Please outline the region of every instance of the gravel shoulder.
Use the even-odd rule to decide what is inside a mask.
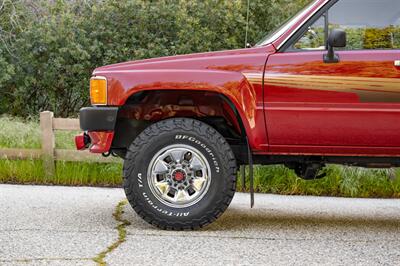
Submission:
[[[349,264],[354,265],[378,264],[397,265],[400,260],[400,200],[392,199],[357,199],[269,195],[257,194],[255,208],[250,209],[249,195],[237,193],[229,209],[217,222],[202,230],[191,232],[175,232],[158,230],[141,220],[128,205],[124,205],[122,218],[131,224],[125,227],[127,234],[125,242],[106,255],[105,260],[109,265],[172,265],[190,264],[199,265],[225,264],[256,265],[320,264],[329,265]],[[92,259],[118,239],[118,232],[115,228],[120,223],[112,217],[116,207],[125,197],[122,189],[0,185],[0,265],[95,265]]]

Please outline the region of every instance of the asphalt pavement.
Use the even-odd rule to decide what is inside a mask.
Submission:
[[[256,207],[250,210],[249,195],[237,192],[231,205],[224,215],[215,223],[200,231],[180,232],[162,231],[147,224],[139,218],[125,201],[125,197],[122,189],[70,187],[0,185],[0,265],[96,265],[100,258],[109,265],[400,265],[400,199],[359,199],[270,195],[264,194],[256,194]],[[121,216],[115,216],[118,204],[121,206]],[[124,222],[130,224],[121,226],[119,232],[115,227]],[[119,233],[127,231],[125,240]],[[116,243],[116,249],[108,249]]]

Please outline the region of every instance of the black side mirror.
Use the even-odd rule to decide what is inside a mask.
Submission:
[[[335,63],[339,62],[339,58],[337,54],[334,53],[334,48],[337,47],[346,47],[347,40],[345,31],[338,29],[333,29],[330,33],[327,42],[328,53],[324,55],[324,62],[327,63]]]

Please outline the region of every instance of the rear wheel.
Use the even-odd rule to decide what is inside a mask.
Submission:
[[[216,220],[226,209],[231,201],[235,191],[236,183],[236,162],[230,146],[218,132],[208,125],[196,120],[184,118],[174,118],[156,123],[150,126],[141,133],[129,147],[124,164],[124,187],[127,198],[135,211],[148,222],[161,228],[179,230],[200,228]]]

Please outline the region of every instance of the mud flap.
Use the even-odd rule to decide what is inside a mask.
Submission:
[[[246,187],[245,180],[246,182],[245,173],[245,165],[241,165],[240,168],[241,181],[242,189],[243,193],[245,191]]]
[[[247,136],[246,138],[247,152],[248,156],[249,172],[249,178],[250,200],[250,205],[252,209],[254,205],[254,186],[253,167],[253,161],[251,149],[248,140]]]

